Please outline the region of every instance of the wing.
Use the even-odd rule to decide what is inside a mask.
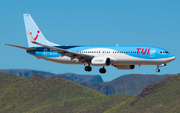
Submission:
[[[28,30],[28,34],[31,42],[38,45],[48,48],[52,49],[57,50],[60,55],[61,53],[61,57],[66,56],[70,57],[72,59],[70,60],[77,58],[80,62],[85,63],[83,62],[90,63],[92,58],[93,58],[95,57],[91,55],[81,54],[76,52],[70,51],[56,47],[48,46],[49,45],[44,45],[35,41],[32,36],[29,32]]]

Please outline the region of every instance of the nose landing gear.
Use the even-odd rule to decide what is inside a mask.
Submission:
[[[160,72],[160,69],[158,68],[157,67],[156,72]]]
[[[156,72],[160,72],[159,66],[157,66]]]
[[[161,64],[157,65],[157,67],[156,72],[160,72],[160,71],[159,67],[163,67],[167,65],[165,64]]]

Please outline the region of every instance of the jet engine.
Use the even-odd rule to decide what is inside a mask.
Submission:
[[[109,66],[110,64],[110,58],[104,57],[95,57],[91,60],[91,64],[95,66]]]
[[[120,70],[131,70],[135,68],[135,65],[116,65],[115,67]]]

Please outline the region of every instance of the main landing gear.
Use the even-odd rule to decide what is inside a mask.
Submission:
[[[103,67],[104,68],[100,68],[99,71],[99,72],[103,74],[106,73],[106,69]]]
[[[84,70],[90,72],[92,69],[90,65],[86,66],[85,67],[84,69],[86,69]],[[106,69],[103,67],[104,68],[100,68],[99,71],[99,72],[103,74],[106,73]]]
[[[92,69],[90,65],[86,66],[85,67],[85,71],[86,71],[90,72]]]

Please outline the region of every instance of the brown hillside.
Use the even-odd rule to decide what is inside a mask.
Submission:
[[[132,106],[136,104],[136,103],[149,95],[150,95],[156,90],[163,86],[167,85],[173,82],[174,81],[176,81],[180,79],[180,74],[176,74],[178,75],[173,75],[168,77],[164,79],[160,82],[156,82],[150,85],[148,85],[143,89],[141,93],[137,95],[135,101],[132,102],[131,105]]]

